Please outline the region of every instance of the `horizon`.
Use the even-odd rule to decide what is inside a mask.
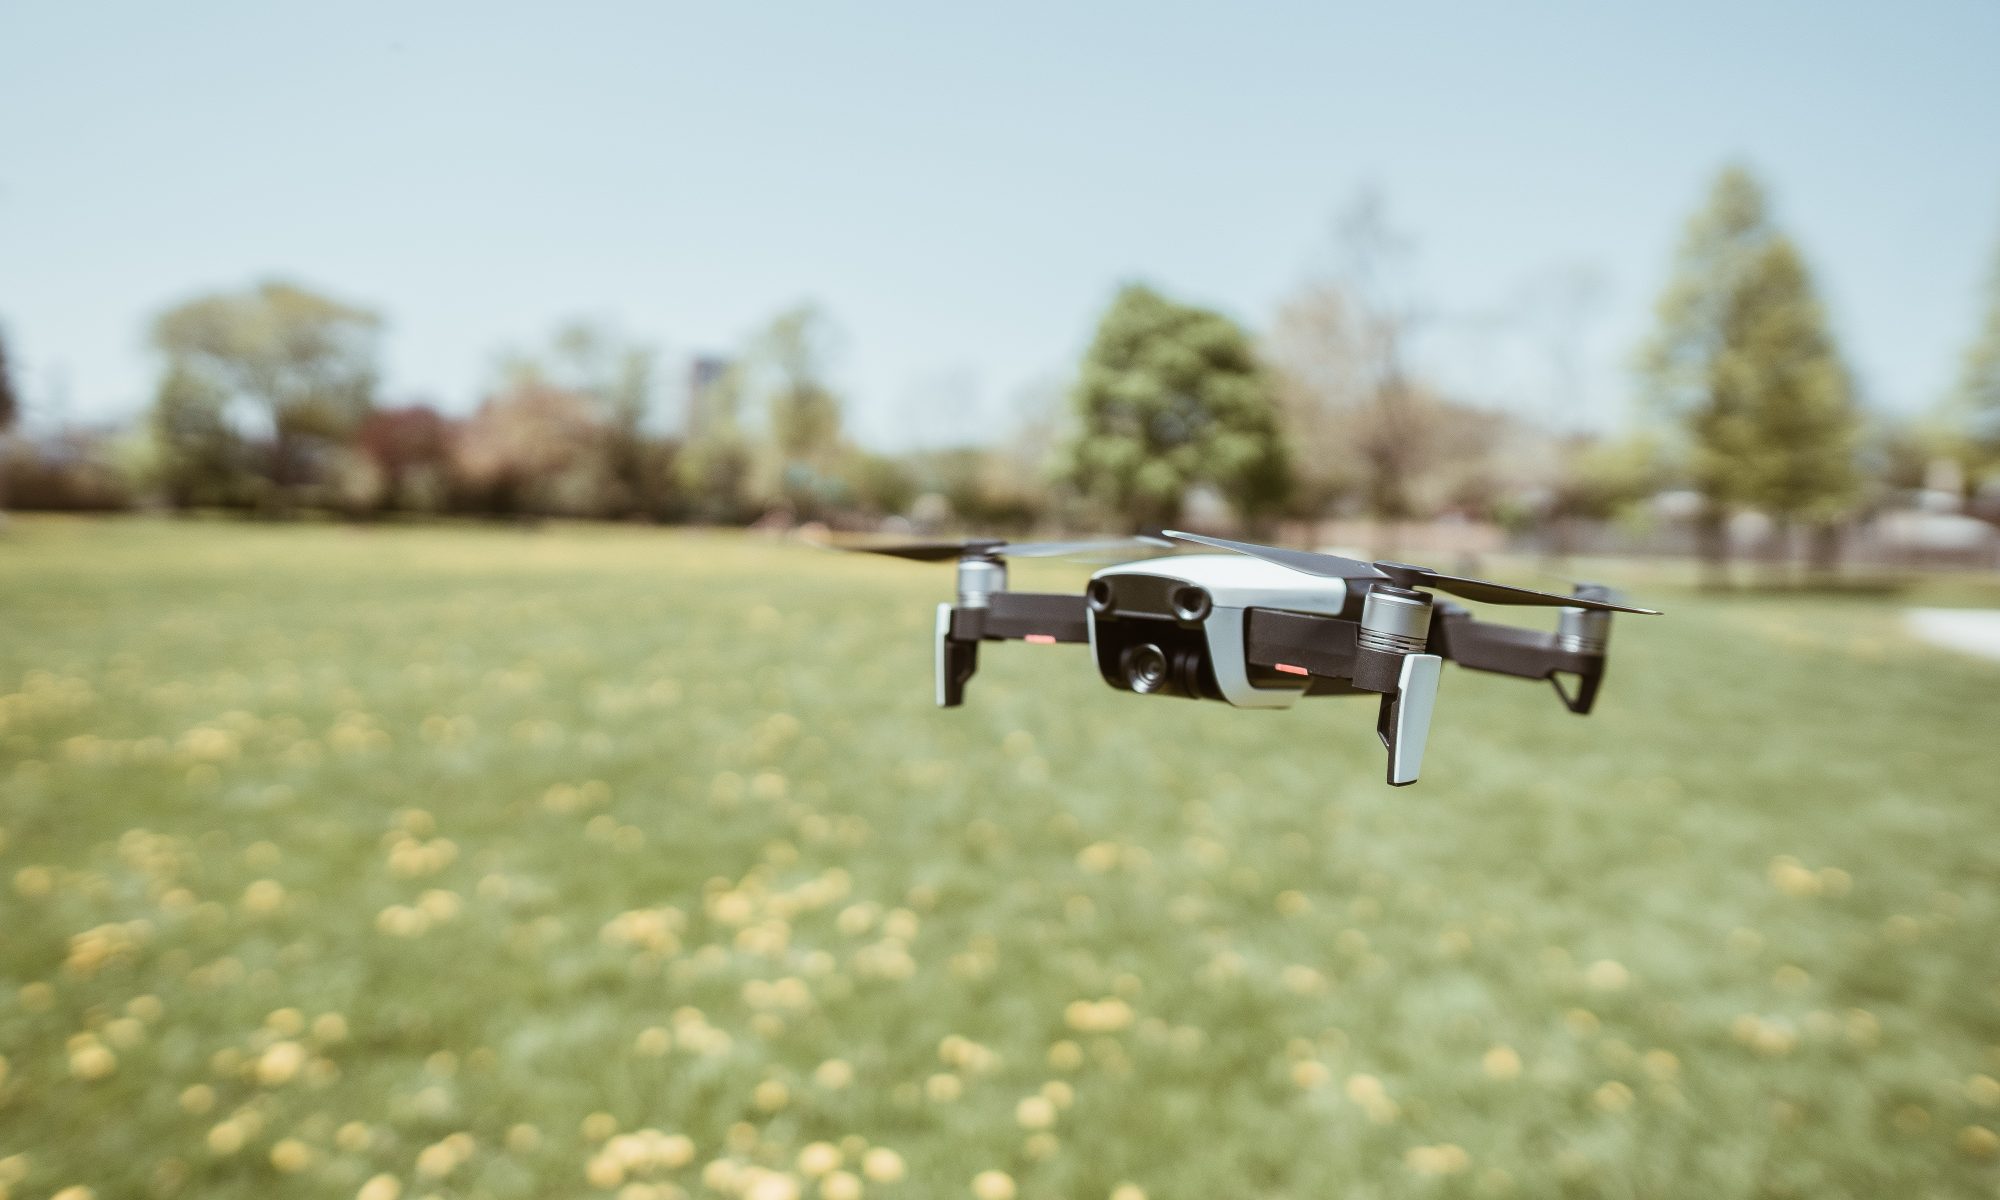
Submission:
[[[11,14],[0,108],[15,116],[0,185],[0,309],[31,424],[113,422],[142,413],[158,370],[144,338],[150,317],[189,295],[286,277],[377,310],[385,317],[383,400],[469,412],[505,350],[538,345],[564,320],[592,317],[665,350],[664,409],[672,417],[687,356],[729,352],[765,318],[803,299],[821,303],[844,335],[834,373],[855,441],[891,451],[990,440],[1022,403],[1068,377],[1117,286],[1137,279],[1266,332],[1284,296],[1328,263],[1334,214],[1371,187],[1417,244],[1414,286],[1437,317],[1419,365],[1456,399],[1602,430],[1628,417],[1631,359],[1689,217],[1725,162],[1743,161],[1769,186],[1778,222],[1801,246],[1870,409],[1912,416],[1943,397],[1975,328],[2000,245],[2000,163],[1981,118],[2000,110],[2000,78],[1982,58],[2000,39],[2000,7],[1935,5],[1919,19],[1796,5],[1744,15],[1718,5],[1613,15],[1577,3],[1518,12],[1335,12],[1277,3],[1209,22],[1128,6],[1013,9],[1005,18],[904,7],[866,22],[820,9],[744,12],[603,5],[604,19],[481,6],[273,13],[248,4]],[[1597,296],[1579,322],[1577,402],[1558,412],[1562,297]]]

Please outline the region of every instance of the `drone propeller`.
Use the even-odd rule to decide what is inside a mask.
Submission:
[[[989,559],[1117,556],[1146,552],[1158,553],[1175,549],[1173,543],[1160,538],[1141,536],[1132,538],[1044,542],[1010,543],[1000,539],[977,539],[874,543],[866,542],[832,543],[834,548],[852,552],[872,553],[918,561],[948,561],[969,558]]]
[[[1501,605],[1540,606],[1655,615],[1660,611],[1574,595],[1562,595],[1441,573],[1424,567],[1390,561],[1363,562],[1343,556],[1287,549],[1167,530],[1167,537],[1241,553],[1309,574],[1344,580],[1377,580],[1408,588],[1427,588],[1471,600]]]

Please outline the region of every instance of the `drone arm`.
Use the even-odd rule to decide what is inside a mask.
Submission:
[[[1036,643],[1081,643],[1089,641],[1084,597],[1074,595],[997,592],[988,595],[984,606],[960,607],[940,603],[937,611],[934,658],[935,694],[937,706],[947,708],[962,705],[966,686],[977,670],[980,641],[1024,641]]]
[[[1246,662],[1275,672],[1309,677],[1311,692],[1372,692],[1381,695],[1377,730],[1388,756],[1387,782],[1395,787],[1415,783],[1420,772],[1443,661],[1434,646],[1425,646],[1422,653],[1393,653],[1362,646],[1357,623],[1339,618],[1253,608],[1246,628]]]
[[[1431,630],[1429,650],[1466,668],[1524,678],[1549,680],[1572,713],[1585,714],[1592,708],[1604,673],[1606,655],[1565,649],[1556,634],[1478,621],[1465,611],[1454,608],[1441,608]],[[1574,694],[1563,687],[1560,675],[1574,675],[1579,682]]]
[[[1044,643],[1086,643],[1089,639],[1086,601],[1081,595],[1003,592],[990,595],[984,610],[959,610],[961,615],[980,613],[978,637],[988,640],[1020,640]]]

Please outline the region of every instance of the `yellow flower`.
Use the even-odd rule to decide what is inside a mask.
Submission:
[[[243,1127],[232,1119],[220,1123],[211,1128],[206,1136],[206,1143],[211,1152],[219,1156],[233,1155],[241,1149],[246,1138]]]
[[[1592,963],[1585,971],[1585,981],[1591,988],[1601,991],[1614,991],[1623,989],[1630,982],[1630,973],[1622,964],[1610,959],[1603,959]]]
[[[1982,1159],[1991,1158],[2000,1148],[2000,1135],[1986,1127],[1974,1125],[1965,1127],[1960,1133],[1958,1141],[1961,1150],[1969,1156]]]
[[[275,880],[261,879],[250,884],[243,893],[242,904],[247,911],[259,914],[268,914],[276,911],[285,901],[285,888]]]
[[[293,1079],[306,1061],[305,1047],[296,1042],[287,1040],[277,1042],[270,1046],[258,1060],[256,1071],[258,1081],[265,1086],[280,1086]]]
[[[274,1144],[269,1155],[272,1165],[278,1170],[285,1173],[296,1173],[309,1167],[313,1162],[316,1156],[313,1150],[303,1142],[293,1138],[285,1138]]]
[[[863,1190],[861,1180],[852,1173],[845,1171],[834,1171],[826,1176],[820,1185],[820,1194],[823,1200],[860,1200]]]
[[[1058,1070],[1075,1070],[1082,1066],[1084,1057],[1081,1047],[1075,1042],[1065,1039],[1052,1044],[1049,1049],[1047,1057],[1050,1066]]]
[[[53,1194],[50,1200],[95,1200],[95,1193],[93,1189],[83,1185],[70,1185]]]
[[[797,1158],[797,1165],[800,1172],[810,1178],[817,1178],[828,1174],[842,1165],[843,1157],[840,1150],[829,1142],[819,1141],[808,1144],[802,1149]]]
[[[906,1173],[904,1161],[897,1152],[886,1147],[873,1147],[862,1156],[862,1174],[870,1181],[881,1183],[894,1183],[902,1180]]]
[[[784,1108],[789,1103],[789,1090],[783,1082],[775,1079],[768,1079],[761,1082],[753,1089],[752,1100],[757,1108],[765,1112],[775,1112]]]
[[[987,1170],[976,1174],[971,1183],[971,1191],[977,1200],[1014,1200],[1016,1193],[1016,1183],[1009,1174],[998,1170]]]
[[[1046,1097],[1038,1095],[1023,1098],[1018,1102],[1015,1112],[1017,1123],[1027,1129],[1045,1129],[1053,1125],[1056,1119],[1055,1105]]]
[[[1109,1200],[1148,1200],[1145,1191],[1134,1183],[1126,1182],[1118,1185],[1111,1191]]]
[[[1488,1050],[1482,1058],[1482,1066],[1486,1075],[1494,1080],[1507,1081],[1517,1078],[1522,1072],[1522,1061],[1518,1053],[1509,1046],[1497,1045]]]
[[[1405,1155],[1406,1165],[1418,1174],[1429,1175],[1450,1175],[1462,1172],[1469,1166],[1469,1157],[1463,1149],[1455,1144],[1446,1143],[1432,1146],[1416,1146],[1408,1150]]]
[[[831,1059],[821,1063],[814,1073],[815,1082],[821,1087],[830,1090],[844,1089],[852,1083],[854,1076],[853,1067],[842,1059]]]
[[[1593,1102],[1600,1110],[1611,1113],[1623,1112],[1629,1109],[1634,1099],[1634,1094],[1629,1086],[1620,1081],[1613,1080],[1602,1084],[1593,1094]]]
[[[399,1180],[389,1174],[379,1174],[367,1180],[357,1192],[355,1200],[398,1200],[402,1191],[402,1186]]]
[[[963,1088],[961,1080],[956,1076],[949,1073],[937,1073],[926,1079],[925,1090],[930,1100],[936,1103],[947,1103],[955,1101],[961,1096]]]
[[[117,1066],[116,1056],[107,1048],[93,1040],[72,1051],[69,1057],[70,1072],[77,1078],[88,1081],[101,1079],[113,1073]]]

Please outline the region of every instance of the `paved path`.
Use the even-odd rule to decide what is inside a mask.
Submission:
[[[1907,624],[1914,635],[1934,645],[2000,661],[2000,610],[1913,608],[1906,613]]]

